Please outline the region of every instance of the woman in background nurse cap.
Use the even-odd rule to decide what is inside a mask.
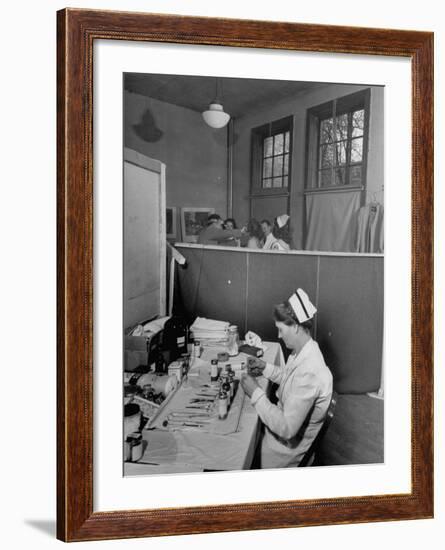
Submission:
[[[273,223],[272,233],[276,240],[271,247],[272,250],[286,251],[290,249],[290,219],[287,214],[283,214],[274,219],[274,225]]]

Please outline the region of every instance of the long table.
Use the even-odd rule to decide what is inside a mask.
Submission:
[[[144,454],[140,461],[134,463],[124,462],[124,475],[129,476],[170,473],[193,472],[208,470],[240,470],[250,468],[252,461],[256,443],[259,424],[259,419],[254,408],[251,404],[249,399],[246,395],[243,401],[237,432],[224,435],[217,435],[197,430],[171,431],[156,429],[143,430],[143,437],[146,447]],[[267,347],[263,359],[268,362],[279,365],[284,365],[284,359],[279,343],[265,342]],[[201,359],[209,363],[211,358],[220,350],[213,347],[204,349]],[[234,364],[248,358],[243,353],[232,359]],[[237,392],[243,392],[240,385]]]

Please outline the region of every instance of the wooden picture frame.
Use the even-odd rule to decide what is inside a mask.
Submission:
[[[174,16],[132,13],[66,9],[58,12],[58,93],[57,97],[58,121],[58,397],[57,537],[65,541],[74,541],[293,527],[300,526],[424,518],[433,517],[433,436],[432,423],[433,387],[433,34],[425,32]],[[412,263],[411,386],[412,408],[411,439],[411,491],[407,493],[305,500],[108,512],[93,512],[93,135],[93,45],[95,40],[117,40],[259,48],[313,52],[331,52],[405,57],[412,61]]]
[[[199,232],[205,227],[205,221],[209,215],[215,213],[215,208],[197,207],[183,207],[181,210],[181,222],[182,240],[183,242],[196,243],[198,239]],[[195,221],[191,230],[191,221]]]

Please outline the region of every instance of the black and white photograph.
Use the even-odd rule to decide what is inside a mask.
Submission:
[[[305,3],[184,0],[77,0],[73,3],[47,1],[4,4],[2,114],[2,299],[4,375],[15,378],[1,399],[5,431],[2,459],[2,546],[7,549],[58,550],[62,542],[76,542],[76,548],[175,550],[190,545],[195,550],[298,548],[364,550],[403,545],[405,550],[435,549],[445,535],[444,477],[445,360],[445,263],[442,248],[445,237],[444,135],[445,23],[440,3],[428,0],[418,5],[377,0],[363,7],[350,0]],[[31,364],[16,361],[26,353]]]
[[[384,459],[383,290],[384,270],[384,86],[161,74],[124,73],[124,251],[124,361],[124,475],[142,475],[383,463]],[[171,240],[171,216],[180,211],[181,239]]]

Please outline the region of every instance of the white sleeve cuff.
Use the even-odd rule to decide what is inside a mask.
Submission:
[[[258,387],[259,388],[256,388],[252,394],[251,399],[252,406],[253,405],[255,405],[260,398],[265,394],[264,390],[262,388]]]
[[[263,376],[266,378],[270,379],[270,378],[273,374],[275,368],[274,365],[270,364],[271,363],[266,363],[266,366],[263,371]]]

